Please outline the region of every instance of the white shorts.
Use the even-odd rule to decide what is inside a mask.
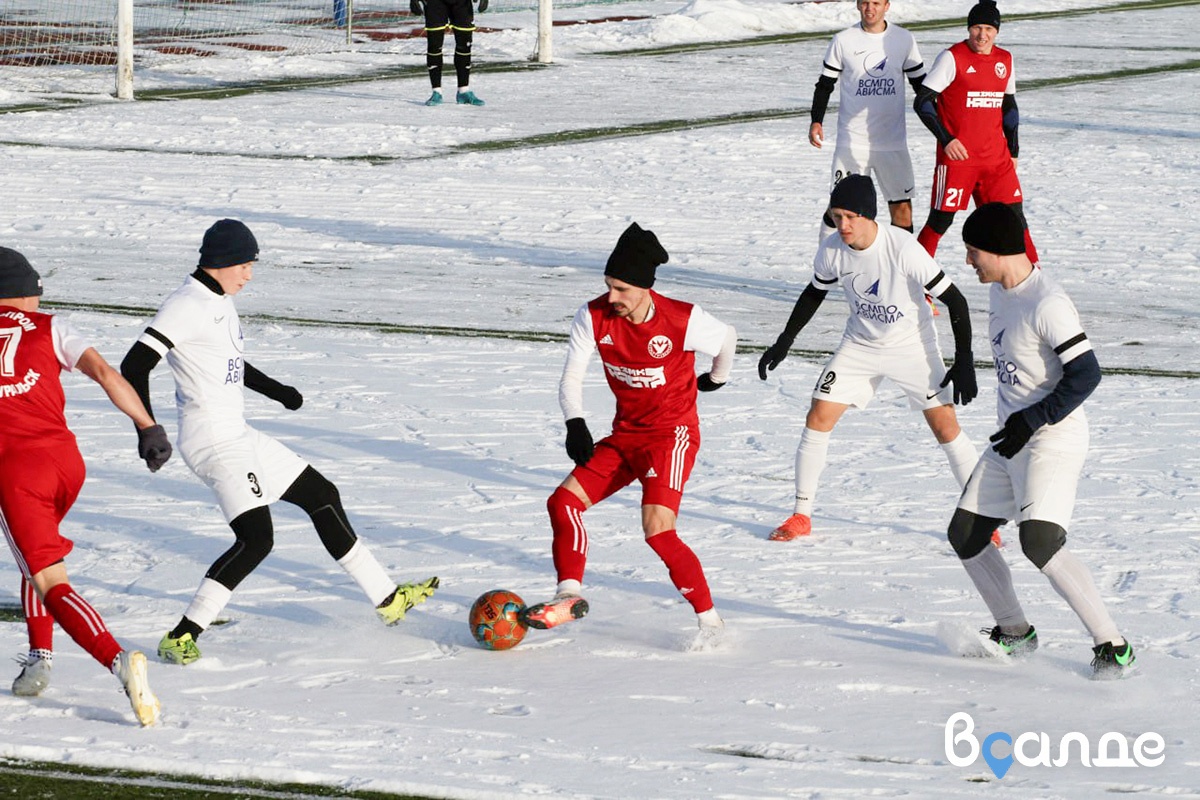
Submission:
[[[813,398],[842,404],[862,409],[867,407],[884,378],[888,378],[903,390],[912,409],[922,411],[953,403],[953,386],[939,387],[947,371],[936,342],[920,343],[910,347],[875,348],[843,341],[824,366],[812,393]]]
[[[907,150],[889,151],[853,152],[847,148],[837,148],[834,154],[831,173],[831,189],[842,178],[850,174],[867,175],[872,174],[879,192],[888,203],[911,201],[915,185],[911,159]]]
[[[280,442],[247,425],[242,437],[196,448],[180,448],[181,456],[193,472],[213,490],[227,522],[231,521],[247,511],[276,502],[308,466],[307,462]]]
[[[1011,459],[1000,457],[989,443],[963,490],[957,507],[981,516],[1015,521],[1040,520],[1054,523],[1067,530],[1073,513],[1079,479],[1087,454],[1087,435],[1085,427],[1081,443],[1078,435],[1060,437],[1045,429],[1038,431],[1026,446]]]

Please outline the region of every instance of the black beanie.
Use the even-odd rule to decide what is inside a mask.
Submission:
[[[257,260],[259,249],[255,237],[246,225],[238,220],[223,219],[213,224],[205,233],[200,250],[200,258],[198,266],[204,268],[221,268],[233,266]]]
[[[969,216],[963,225],[962,234],[963,240],[967,245],[986,252],[1004,256],[1021,254],[1026,252],[1024,236],[1024,224],[1016,212],[1008,204],[993,202],[978,207]]]
[[[852,174],[841,179],[835,186],[830,195],[829,207],[842,209],[870,219],[874,220],[877,213],[877,204],[875,188],[873,182],[869,176]]]
[[[656,266],[668,262],[669,256],[653,232],[641,228],[635,221],[623,232],[607,262],[604,274],[629,284],[643,288],[651,288],[654,284]]]
[[[21,253],[6,247],[0,247],[0,298],[18,298],[42,296],[43,289],[40,277]]]
[[[967,27],[983,24],[999,29],[1001,24],[1001,16],[996,4],[995,0],[980,0],[970,11],[967,18]]]

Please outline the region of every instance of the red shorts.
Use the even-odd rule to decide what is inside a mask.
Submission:
[[[40,448],[0,454],[0,522],[18,565],[27,578],[62,560],[71,550],[74,543],[59,534],[59,525],[74,502],[85,480],[85,465],[74,443],[53,448]]]
[[[657,433],[615,433],[598,442],[593,456],[586,465],[575,468],[572,473],[594,505],[636,480],[642,483],[642,505],[663,505],[678,515],[683,488],[694,465],[700,444],[699,428],[680,426],[674,430]]]
[[[935,167],[930,204],[931,209],[952,212],[966,210],[971,199],[975,202],[976,207],[989,202],[999,202],[1012,205],[1023,201],[1020,184],[1011,158],[989,165],[975,165],[968,161],[957,162],[953,161],[940,162]]]

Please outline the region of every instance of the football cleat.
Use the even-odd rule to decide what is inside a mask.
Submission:
[[[52,652],[43,650],[31,651],[27,656],[15,660],[22,666],[21,671],[12,684],[12,692],[14,696],[29,697],[37,697],[49,686],[52,663]]]
[[[1020,657],[1032,654],[1038,647],[1038,638],[1035,628],[1031,625],[1026,633],[1020,635],[1003,633],[1001,627],[997,625],[990,629],[984,628],[979,631],[993,642],[997,644],[1005,654]]]
[[[543,630],[551,628],[564,623],[584,617],[589,612],[589,605],[581,596],[573,594],[560,594],[551,601],[537,604],[530,606],[519,612],[518,618],[528,627]]]
[[[699,630],[688,649],[691,652],[708,652],[718,648],[723,637],[725,628],[722,618],[714,610],[698,616],[698,622]]]
[[[1003,548],[1004,544],[1000,533],[998,529],[993,531],[991,535],[991,544],[997,548]]]
[[[1119,646],[1113,645],[1110,641],[1093,647],[1094,657],[1091,663],[1094,679],[1103,679],[1120,678],[1133,670],[1136,659],[1131,645],[1127,642]]]
[[[486,104],[484,101],[476,96],[473,91],[468,90],[466,91],[459,91],[456,96],[456,103],[462,105],[482,106]]]
[[[782,524],[770,533],[769,539],[773,541],[788,541],[811,534],[811,521],[810,516],[796,513],[792,515]]]
[[[434,576],[422,582],[398,585],[393,593],[376,608],[376,612],[383,622],[389,626],[395,625],[404,619],[407,611],[431,597],[439,585],[439,579]]]
[[[443,100],[442,92],[434,90],[429,98],[425,102],[425,106],[436,106],[442,104]]]
[[[201,657],[201,653],[191,633],[185,633],[176,638],[171,637],[169,631],[160,641],[157,651],[158,656],[163,662],[185,665],[195,662]]]
[[[143,727],[151,726],[158,720],[161,708],[159,701],[149,686],[147,672],[147,660],[144,654],[139,651],[120,651],[114,664],[113,671],[121,682],[137,719]]]

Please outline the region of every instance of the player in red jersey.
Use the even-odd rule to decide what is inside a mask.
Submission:
[[[38,312],[42,287],[39,275],[20,252],[0,246],[0,526],[22,573],[21,595],[30,639],[30,652],[12,689],[18,696],[37,696],[48,686],[52,661],[53,622],[57,622],[78,644],[120,679],[141,725],[152,725],[158,718],[160,704],[148,685],[145,656],[141,652],[124,650],[107,629],[99,613],[70,586],[64,560],[74,544],[59,533],[59,525],[81,490],[86,468],[64,414],[65,398],[59,375],[63,368],[81,371],[103,388],[113,404],[133,420],[138,429],[139,454],[155,472],[172,454],[167,436],[148,414],[133,388],[62,318]]]
[[[524,618],[531,627],[547,628],[585,615],[589,607],[580,595],[589,541],[582,520],[582,512],[636,480],[642,484],[642,527],[648,544],[667,566],[671,580],[698,615],[699,633],[692,649],[708,649],[717,643],[723,628],[698,557],[677,535],[676,522],[683,490],[701,445],[696,392],[717,390],[727,381],[736,345],[736,331],[694,305],[669,298],[651,290],[657,267],[669,258],[654,234],[633,223],[621,236],[604,270],[608,291],[581,307],[574,318],[559,395],[567,426],[566,450],[577,466],[550,497],[547,504],[553,532],[552,552],[558,579],[556,598],[527,608]],[[611,434],[595,444],[582,413],[582,381],[592,354],[598,353],[617,406]],[[713,357],[711,370],[698,376],[694,373],[696,351]]]
[[[994,45],[1002,21],[994,0],[981,0],[968,12],[968,38],[939,53],[914,101],[914,108],[922,122],[936,137],[938,145],[929,216],[917,238],[930,255],[935,255],[940,240],[950,226],[957,211],[965,210],[973,197],[976,206],[997,201],[1011,206],[1025,226],[1026,254],[1035,265],[1039,260],[1023,212],[1023,195],[1016,171],[1019,148],[1018,137],[1019,115],[1016,102],[1012,53]]]

